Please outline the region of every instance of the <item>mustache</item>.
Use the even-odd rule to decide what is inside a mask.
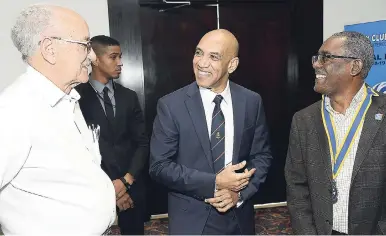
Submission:
[[[326,75],[326,71],[321,69],[316,69],[315,72],[315,74],[324,75]]]

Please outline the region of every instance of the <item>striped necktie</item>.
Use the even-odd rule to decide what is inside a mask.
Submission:
[[[211,136],[211,151],[214,164],[214,169],[217,174],[224,168],[225,162],[225,119],[222,111],[220,105],[223,99],[222,95],[217,95],[214,99],[215,106],[212,117]]]

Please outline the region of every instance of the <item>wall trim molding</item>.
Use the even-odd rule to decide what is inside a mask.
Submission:
[[[269,203],[265,204],[255,204],[254,207],[255,210],[258,209],[272,208],[276,207],[280,207],[287,206],[287,202],[286,201],[284,202]],[[168,218],[168,214],[167,213],[165,214],[161,214],[151,215],[151,220],[163,219]]]

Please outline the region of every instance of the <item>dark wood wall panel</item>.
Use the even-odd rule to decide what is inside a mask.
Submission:
[[[110,31],[110,36],[116,39],[120,42],[123,56],[123,64],[122,73],[118,81],[120,83],[124,86],[133,90],[137,93],[142,108],[145,108],[144,84],[144,72],[142,56],[142,42],[141,38],[140,13],[140,7],[137,0],[108,0],[109,23]]]
[[[269,172],[266,182],[255,196],[254,203],[261,203],[285,201],[285,184],[283,172],[283,165],[286,156],[288,127],[291,117],[286,108],[287,103],[286,99],[287,87],[287,61],[290,44],[290,26],[291,18],[289,4],[285,3],[265,4],[267,3],[245,3],[241,4],[231,3],[229,4],[220,4],[220,27],[230,30],[238,38],[240,46],[240,63],[239,67],[231,78],[235,82],[258,93],[262,96],[269,128],[271,144],[274,159]]]

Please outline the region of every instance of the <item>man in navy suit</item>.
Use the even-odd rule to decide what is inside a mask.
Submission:
[[[168,197],[169,229],[169,234],[254,234],[254,215],[253,204],[250,200],[265,180],[272,158],[268,140],[268,130],[266,125],[264,111],[260,95],[229,81],[229,75],[235,71],[239,63],[238,52],[238,42],[234,35],[226,30],[215,30],[206,34],[199,43],[194,54],[193,65],[196,81],[160,99],[157,106],[157,115],[154,122],[151,141],[150,174],[153,179],[167,186],[170,190]]]

